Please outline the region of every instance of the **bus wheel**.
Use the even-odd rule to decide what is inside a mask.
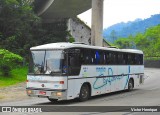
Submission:
[[[128,91],[129,91],[133,90],[134,84],[133,85],[133,80],[131,78],[128,83]]]
[[[53,103],[57,102],[57,99],[52,99],[48,98],[49,101]]]
[[[88,100],[89,96],[90,96],[89,89],[88,85],[87,84],[83,84],[85,85],[82,85],[80,92],[79,99],[80,101],[84,101]]]

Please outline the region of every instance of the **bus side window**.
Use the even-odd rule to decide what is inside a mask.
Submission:
[[[102,51],[98,50],[96,50],[95,53],[95,64],[102,65],[104,64],[104,55]]]
[[[104,64],[104,53],[101,51],[99,51],[100,57],[99,64],[102,65]]]
[[[101,56],[100,62],[103,66],[105,63],[104,64],[105,61],[105,53],[103,52],[102,51]]]
[[[105,64],[109,64],[110,61],[109,56],[109,52],[106,52],[105,55]]]
[[[133,54],[131,55],[132,61],[132,65],[136,65],[135,58],[135,54]]]
[[[136,65],[140,65],[141,63],[141,61],[142,61],[143,64],[143,61],[141,60],[141,56],[140,55],[142,54],[136,54],[135,58],[136,64]]]
[[[72,53],[68,54],[69,56],[68,63],[69,61],[69,75],[79,75],[80,70],[81,66],[80,55],[79,53]]]
[[[90,53],[91,59],[91,64],[94,65],[95,63],[95,51],[93,50],[92,49]]]
[[[104,66],[106,63],[106,56],[105,52],[102,53],[103,61]]]
[[[118,61],[118,53],[116,52],[114,52],[114,64],[119,64]]]
[[[143,54],[139,54],[139,59],[140,57],[139,64],[142,65],[143,65]]]
[[[108,59],[108,64],[112,64],[112,55],[113,54],[109,53],[109,59],[108,57],[109,61]]]
[[[116,60],[115,61],[116,57],[116,56],[114,52],[111,52],[109,55],[109,59],[111,60],[110,64],[113,65],[115,64]]]
[[[86,64],[86,55],[84,50],[82,48],[80,55],[80,63],[82,64]]]
[[[123,61],[124,65],[127,65],[128,63],[128,56],[125,52],[123,55]]]
[[[130,66],[131,62],[131,57],[129,53],[127,57],[128,59],[128,63]]]
[[[90,51],[88,50],[84,51],[86,50],[83,50],[83,56],[82,61],[83,59],[83,64],[87,65],[91,63],[91,60],[90,57],[91,59],[90,55]]]
[[[118,59],[117,60],[119,65],[123,65],[123,57],[122,53],[118,53]]]
[[[143,61],[143,54],[139,54],[141,55],[141,62],[140,60],[141,64],[142,66],[144,62]]]
[[[139,65],[139,59],[138,54],[136,54],[135,59],[135,64],[138,65]]]
[[[100,60],[100,55],[99,51],[96,51],[95,54],[96,64],[99,64]]]
[[[94,64],[95,58],[94,59],[94,54],[92,50],[89,50],[88,53],[89,60],[88,58],[88,64],[90,65]]]

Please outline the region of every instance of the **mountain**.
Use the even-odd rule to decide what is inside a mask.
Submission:
[[[126,23],[123,22],[115,24],[103,30],[103,37],[108,41],[113,43],[114,41],[115,40],[119,38],[125,38],[131,35],[133,35],[133,36],[137,34],[138,33],[144,33],[147,28],[158,25],[159,23],[160,25],[160,14],[156,14],[154,15],[153,15],[149,18],[145,19],[141,20],[143,19],[137,19],[134,21],[130,21]]]

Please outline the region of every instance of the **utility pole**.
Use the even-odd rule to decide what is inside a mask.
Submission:
[[[102,35],[103,29],[103,4],[104,0],[92,0],[92,19],[91,34],[91,45],[98,46],[103,46],[103,39]]]

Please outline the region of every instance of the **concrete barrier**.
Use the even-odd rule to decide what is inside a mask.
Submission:
[[[145,67],[156,68],[160,68],[160,60],[146,60],[145,59],[144,64]]]

